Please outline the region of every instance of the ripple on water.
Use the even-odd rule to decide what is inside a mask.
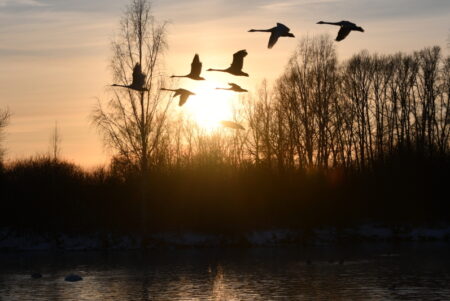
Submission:
[[[318,248],[238,249],[218,250],[214,249],[155,251],[145,253],[133,251],[107,253],[81,252],[55,254],[46,252],[11,254],[0,254],[0,300],[202,300],[301,300],[306,299],[321,300],[346,299],[359,300],[450,300],[450,246],[440,245],[421,247],[416,245],[337,248]],[[64,277],[72,272],[83,276],[83,281],[72,283],[65,282]],[[36,270],[42,271],[43,278],[33,279],[29,276]],[[338,264],[339,258],[345,258],[345,264]],[[308,259],[312,260],[310,266],[305,263]],[[386,254],[395,254],[395,256],[383,256]]]

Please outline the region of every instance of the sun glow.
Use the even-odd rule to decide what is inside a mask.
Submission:
[[[196,94],[191,96],[183,107],[189,117],[194,121],[202,128],[208,131],[212,131],[220,127],[222,127],[220,123],[221,120],[233,120],[233,103],[239,98],[236,92],[215,89],[219,87],[227,88],[228,84],[224,84],[216,81],[205,81],[198,84],[190,90]]]

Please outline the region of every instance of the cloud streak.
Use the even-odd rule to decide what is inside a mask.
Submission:
[[[47,5],[43,3],[36,0],[0,0],[0,7],[18,7],[29,6],[36,7],[45,6]]]

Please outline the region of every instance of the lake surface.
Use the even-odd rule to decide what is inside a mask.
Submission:
[[[304,247],[254,248],[160,250],[152,251],[67,252],[46,252],[0,253],[0,300],[193,300],[450,300],[450,243],[419,243],[415,244],[375,244],[339,247]],[[73,283],[65,282],[64,277],[72,272],[83,276],[83,281]],[[30,274],[37,271],[43,274],[42,279],[31,279]]]

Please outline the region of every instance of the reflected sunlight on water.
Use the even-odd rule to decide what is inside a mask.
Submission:
[[[219,250],[215,249],[158,251],[140,252],[136,251],[55,253],[43,252],[12,254],[0,254],[0,300],[202,300],[226,301],[245,300],[398,300],[450,300],[450,246],[444,245],[407,245],[403,246],[377,245],[346,248],[321,248],[237,249]],[[84,280],[76,283],[64,282],[64,276],[70,273],[80,274]],[[37,271],[43,274],[42,279],[31,279],[30,274]],[[395,253],[399,256],[384,256]]]

